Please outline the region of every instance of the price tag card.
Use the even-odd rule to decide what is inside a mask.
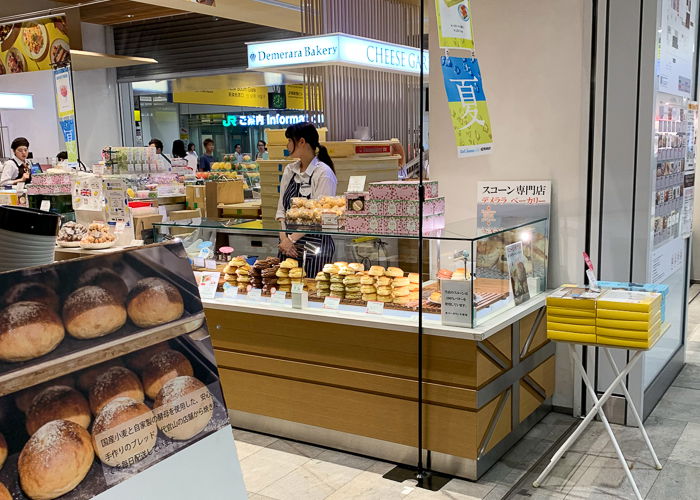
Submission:
[[[196,257],[193,259],[193,263],[194,267],[200,268],[204,268],[205,266],[205,262],[204,258],[200,257]]]
[[[337,310],[339,309],[340,301],[340,299],[336,297],[325,297],[324,302],[324,309]]]
[[[122,220],[120,220],[115,222],[115,234],[123,233],[126,227],[126,222]]]
[[[261,299],[262,295],[262,291],[261,289],[253,288],[248,293],[248,298],[255,300],[257,300]]]
[[[440,279],[442,296],[441,320],[443,325],[467,327],[471,327],[472,313],[472,282],[464,280],[454,280]]]
[[[205,259],[205,266],[203,266],[207,269],[216,270],[217,268],[217,264],[215,260],[211,259],[207,259],[206,261]]]
[[[216,272],[195,272],[195,277],[198,284],[201,299],[214,299],[216,294],[220,273]]]
[[[40,206],[40,210],[43,211],[50,211],[51,205],[51,204],[50,200],[42,200]]]
[[[286,292],[277,290],[274,293],[271,297],[271,303],[277,305],[284,305],[286,300]]]
[[[369,314],[382,315],[384,310],[384,304],[383,302],[373,301],[368,301],[367,304],[366,312]]]
[[[366,176],[350,176],[348,186],[347,192],[352,193],[356,193],[363,192],[366,180]]]
[[[224,283],[224,296],[225,298],[234,299],[238,297],[238,287],[236,286],[232,286],[232,285],[228,283]]]
[[[304,286],[303,283],[293,283],[291,288],[291,292],[294,294],[297,293],[301,293],[305,290],[303,290]]]

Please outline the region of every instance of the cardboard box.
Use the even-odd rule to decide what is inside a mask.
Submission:
[[[144,231],[153,229],[153,224],[156,223],[162,222],[163,216],[160,214],[148,214],[150,215],[133,216],[135,234],[138,239],[145,239],[141,237]]]
[[[170,212],[168,215],[171,221],[177,222],[190,220],[196,218],[200,218],[202,217],[200,209],[194,210],[179,210]]]
[[[205,183],[206,189],[206,213],[207,217],[214,218],[218,217],[218,204],[230,204],[241,203],[245,201],[244,191],[245,189],[245,182],[241,181],[217,182],[211,181]]]
[[[186,209],[193,209],[200,208],[204,209],[206,206],[206,193],[205,186],[201,185],[191,185],[185,187],[186,191]]]

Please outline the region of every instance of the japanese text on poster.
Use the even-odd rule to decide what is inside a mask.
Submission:
[[[533,219],[545,218],[549,216],[551,203],[551,181],[480,181],[477,185],[477,227],[483,232],[487,234],[503,230],[514,218],[520,219],[524,218]]]
[[[471,6],[469,0],[435,0],[439,39],[439,46],[442,48],[449,48],[474,50],[474,43],[472,31]]]

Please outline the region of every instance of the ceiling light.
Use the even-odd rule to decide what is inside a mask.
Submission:
[[[10,93],[0,93],[0,109],[13,109],[34,110],[33,98],[32,95]]]

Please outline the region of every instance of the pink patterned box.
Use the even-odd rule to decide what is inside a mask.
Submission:
[[[26,187],[28,195],[35,195],[58,194],[71,194],[72,185],[68,184],[42,185],[31,184]]]
[[[398,235],[417,236],[419,229],[419,218],[415,217],[395,216],[350,215],[346,215],[345,226],[345,231],[355,233]],[[430,232],[444,228],[445,224],[444,214],[424,217],[424,233]]]
[[[71,174],[65,173],[59,174],[36,174],[32,176],[32,184],[45,186],[58,184],[67,185],[65,184],[72,185],[72,179]]]
[[[419,181],[383,181],[379,182],[370,183],[369,190],[370,199],[379,200],[419,200],[418,193]],[[439,196],[438,189],[438,181],[424,181],[425,199],[436,198]]]
[[[384,234],[384,218],[366,215],[361,215],[347,214],[346,212],[345,219],[345,225],[344,227],[345,231],[355,233]]]

